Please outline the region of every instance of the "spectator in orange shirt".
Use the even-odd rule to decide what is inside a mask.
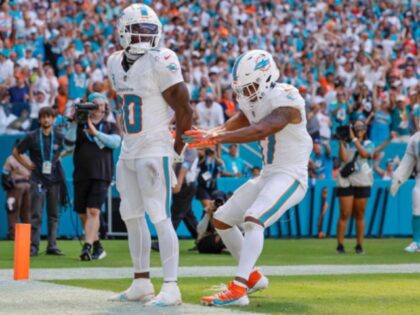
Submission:
[[[233,98],[233,93],[231,89],[224,89],[222,99],[220,100],[220,104],[223,108],[224,116],[225,120],[227,120],[235,114],[237,110],[236,105]]]
[[[321,86],[325,88],[326,92],[327,93],[335,89],[334,82],[335,82],[335,78],[334,73],[333,73],[330,71],[328,71],[325,77],[320,77],[319,82]]]
[[[64,76],[59,77],[58,81],[59,83],[58,93],[57,98],[57,105],[58,113],[62,115],[64,114],[65,108],[68,98],[68,77],[64,75]]]

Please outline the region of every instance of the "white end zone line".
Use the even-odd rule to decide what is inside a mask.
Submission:
[[[184,304],[174,307],[148,307],[136,302],[111,302],[106,299],[116,293],[108,291],[88,289],[71,286],[61,285],[36,281],[0,281],[0,314],[17,315],[27,314],[34,315],[57,314],[87,315],[88,314],[96,315],[100,314],[115,315],[133,314],[152,315],[195,315],[199,314],[214,315],[250,315],[251,313],[235,310],[201,306],[200,305]]]

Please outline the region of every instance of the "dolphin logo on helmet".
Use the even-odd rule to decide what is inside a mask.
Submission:
[[[272,88],[273,83],[277,81],[280,75],[279,69],[277,67],[271,54],[263,50],[252,50],[239,56],[235,61],[232,71],[233,78],[232,87],[237,95],[239,101],[254,102],[263,98],[268,90]]]

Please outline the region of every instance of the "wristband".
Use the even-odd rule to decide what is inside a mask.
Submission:
[[[354,144],[357,140],[358,142],[358,138],[356,137],[355,137],[351,140]]]

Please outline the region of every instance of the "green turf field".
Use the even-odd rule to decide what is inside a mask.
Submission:
[[[335,253],[336,240],[332,239],[275,240],[271,239],[265,242],[263,253],[258,263],[260,265],[296,265],[319,264],[383,264],[406,263],[420,263],[420,255],[404,253],[403,248],[409,244],[410,239],[366,239],[365,248],[366,254],[361,256],[354,254],[355,240],[349,240],[345,243],[348,254],[340,256]],[[47,256],[41,252],[40,256],[31,258],[31,268],[114,267],[130,267],[131,263],[128,250],[128,243],[124,240],[111,240],[103,242],[108,255],[106,259],[100,261],[82,262],[78,259],[81,249],[79,241],[59,241],[59,245],[66,255],[63,257]],[[235,265],[234,261],[228,254],[214,255],[205,255],[188,251],[193,245],[192,241],[184,240],[180,242],[181,251],[180,260],[180,266],[195,266],[205,265],[212,266]],[[13,268],[13,241],[0,241],[0,268]],[[152,252],[151,262],[152,266],[160,266],[158,252]],[[46,243],[42,242],[40,249],[45,249]]]
[[[420,314],[420,274],[368,274],[364,275],[303,276],[270,276],[270,288],[251,297],[251,306],[240,309],[244,311],[278,314],[384,314]],[[335,252],[336,241],[332,239],[274,240],[266,240],[263,253],[258,264],[270,266],[278,265],[347,264],[381,264],[420,263],[420,254],[407,254],[402,249],[409,243],[411,239],[367,239],[365,245],[366,255],[355,255],[353,249],[356,241],[350,240],[346,242],[348,254],[338,256]],[[83,262],[79,261],[80,243],[76,241],[60,241],[59,246],[67,255],[63,257],[46,256],[44,253],[31,259],[31,268],[67,268],[90,267],[131,267],[127,241],[121,240],[103,241],[108,254],[106,259],[99,261]],[[181,244],[180,266],[226,266],[235,264],[233,259],[227,254],[217,255],[203,255],[187,250],[193,246],[193,242],[183,240]],[[204,278],[180,278],[180,284],[185,302],[197,304],[201,296],[213,293],[207,288],[231,280],[227,278]],[[118,292],[126,289],[130,285],[131,279],[87,280],[75,280],[50,281],[56,283]],[[0,268],[13,268],[13,242],[3,241],[0,244]],[[159,253],[152,252],[152,266],[160,266]],[[153,279],[157,290],[161,284],[161,279]],[[46,244],[42,242],[41,248],[45,248]]]
[[[320,314],[324,315],[331,314],[337,315],[346,314],[350,315],[359,314],[378,314],[383,315],[387,314],[410,315],[420,314],[420,274],[389,274],[385,275],[354,275],[332,276],[304,276],[270,277],[270,287],[266,290],[255,294],[250,298],[251,304],[246,307],[241,307],[240,310],[264,313],[279,314]],[[180,285],[184,302],[197,304],[201,296],[212,293],[208,288],[231,279],[225,278],[181,278]],[[119,292],[126,289],[131,283],[131,279],[119,279],[115,280],[85,280],[51,281],[55,283]],[[155,280],[155,288],[158,289],[161,284],[161,280]]]

